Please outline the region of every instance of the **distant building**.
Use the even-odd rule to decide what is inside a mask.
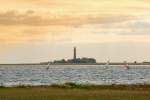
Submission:
[[[143,64],[150,64],[150,62],[144,61]]]
[[[51,63],[56,64],[77,64],[84,63],[82,64],[87,63],[96,63],[96,59],[92,58],[82,57],[84,58],[77,58],[77,52],[76,47],[74,47],[73,52],[73,59],[64,60],[66,59],[59,60],[55,60],[54,62]]]

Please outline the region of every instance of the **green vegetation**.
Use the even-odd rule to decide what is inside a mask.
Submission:
[[[0,87],[0,100],[149,100],[150,98],[150,86],[148,85],[133,85],[129,86],[125,85],[117,85],[105,86],[79,85],[72,83],[68,83],[61,85],[43,86],[32,87],[30,86],[24,86],[14,87],[10,88]]]

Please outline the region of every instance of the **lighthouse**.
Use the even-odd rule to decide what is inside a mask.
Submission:
[[[76,61],[76,47],[74,47],[74,52],[73,59],[75,63]]]

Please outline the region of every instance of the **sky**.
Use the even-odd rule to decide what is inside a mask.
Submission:
[[[0,63],[33,63],[46,61],[65,58],[72,58],[73,54],[73,47],[76,46],[77,50],[78,57],[92,57],[96,58],[98,62],[103,62],[109,59],[116,62],[119,61],[140,61],[138,62],[146,61],[150,61],[150,21],[150,0],[0,0]]]

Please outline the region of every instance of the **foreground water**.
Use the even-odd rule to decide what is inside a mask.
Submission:
[[[150,66],[146,66],[142,65],[138,66],[132,65],[129,70],[122,66],[110,65],[109,66],[103,65],[50,65],[48,70],[47,67],[49,66],[43,65],[0,65],[0,85],[3,86],[7,86],[26,85],[35,85],[33,86],[40,85],[45,85],[58,84],[62,84],[68,82],[73,82],[79,84],[94,84],[98,85],[121,84],[150,84]]]

